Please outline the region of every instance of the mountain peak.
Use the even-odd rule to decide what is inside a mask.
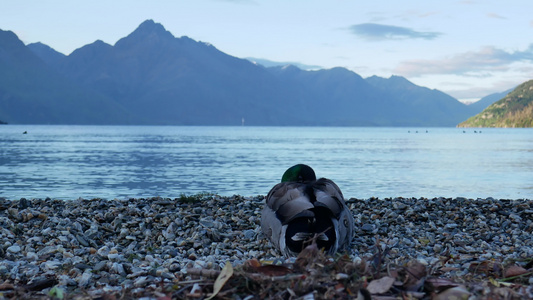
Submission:
[[[103,52],[107,52],[111,50],[112,46],[106,43],[101,40],[96,40],[96,41],[90,44],[88,44],[77,49],[72,52],[69,56],[70,57],[91,57],[98,56],[102,55]]]
[[[119,40],[115,45],[119,47],[129,47],[133,44],[136,44],[140,42],[144,44],[157,44],[162,41],[169,41],[175,38],[171,33],[164,28],[162,24],[154,22],[154,21],[150,19],[143,22],[130,34],[126,37]]]
[[[28,50],[29,49],[40,58],[49,65],[53,66],[58,64],[64,57],[66,57],[64,54],[59,52],[55,50],[49,46],[40,42],[35,42],[37,43],[32,43],[27,45]]]
[[[11,45],[24,46],[24,42],[20,41],[18,37],[14,32],[10,31],[5,31],[0,29],[0,41],[2,42],[1,46],[4,47],[8,46],[6,45]]]
[[[157,23],[153,20],[151,19],[149,19],[144,21],[138,26],[137,30],[161,30],[165,31],[165,29],[163,25],[159,23]]]
[[[141,23],[138,27],[130,36],[134,35],[145,36],[156,35],[162,38],[174,38],[174,37],[170,32],[166,30],[162,24],[154,22],[154,21],[150,19]]]
[[[389,78],[385,78],[374,75],[365,79],[367,82],[377,87],[388,89],[394,88],[395,89],[410,89],[417,88],[419,87],[404,77],[395,75],[390,76]]]

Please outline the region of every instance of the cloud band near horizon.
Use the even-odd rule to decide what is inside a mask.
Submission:
[[[526,61],[533,62],[533,43],[526,50],[522,51],[509,52],[492,46],[483,48],[479,51],[473,51],[457,54],[448,58],[431,60],[410,60],[400,63],[394,70],[395,73],[404,76],[408,76],[415,77],[423,75],[438,74],[448,74],[477,76],[473,74],[481,72],[500,71],[504,71],[508,69],[510,64],[521,61]]]
[[[424,39],[429,40],[434,39],[441,35],[441,33],[435,32],[424,32],[416,31],[412,29],[404,27],[395,26],[372,23],[364,23],[353,25],[349,27],[350,32],[355,35],[368,40],[388,40],[417,39]]]

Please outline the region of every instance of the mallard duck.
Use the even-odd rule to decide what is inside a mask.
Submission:
[[[264,234],[279,251],[286,257],[296,256],[308,244],[315,241],[319,249],[323,248],[326,253],[331,255],[350,246],[354,231],[354,222],[353,217],[344,200],[343,194],[337,185],[329,179],[321,178],[317,180],[314,170],[309,166],[302,164],[298,164],[286,170],[282,177],[281,183],[276,184],[270,191],[266,198],[266,203],[261,216],[261,227]]]

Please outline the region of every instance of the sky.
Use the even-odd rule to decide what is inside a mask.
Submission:
[[[41,42],[66,55],[87,44],[100,40],[112,45],[135,30],[144,20],[151,19],[161,24],[176,37],[187,36],[195,40],[210,43],[224,53],[241,58],[254,58],[286,63],[298,63],[313,69],[346,68],[366,78],[375,75],[387,78],[393,75],[403,76],[415,84],[442,91],[462,101],[474,101],[495,92],[503,92],[533,78],[533,2],[529,0],[479,0],[449,1],[405,0],[401,1],[381,0],[364,1],[334,0],[176,0],[169,1],[115,0],[73,1],[69,0],[1,0],[0,5],[0,29],[13,31],[25,44]]]

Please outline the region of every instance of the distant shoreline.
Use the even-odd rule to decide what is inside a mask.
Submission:
[[[190,194],[185,194],[178,197],[162,197],[158,196],[148,197],[111,198],[87,197],[82,197],[67,199],[63,198],[45,197],[41,198],[35,197],[20,197],[19,199],[0,196],[0,206],[4,200],[9,202],[18,201],[60,201],[64,202],[81,201],[93,201],[122,202],[133,201],[137,202],[150,201],[154,201],[154,199],[179,202],[185,199],[199,199],[207,197],[234,198],[250,199],[253,198],[263,198],[267,195],[255,195],[245,196],[241,195],[227,196],[223,196],[212,193],[194,193]],[[452,201],[505,201],[533,201],[533,198],[505,198],[483,197],[471,198],[473,197],[400,197],[371,197],[367,198],[355,197],[344,198],[347,203],[359,201],[395,201],[399,200],[420,201],[441,201],[445,200]]]
[[[488,127],[451,125],[449,126],[431,126],[417,125],[413,126],[403,125],[392,125],[388,126],[378,125],[311,125],[307,124],[297,125],[262,125],[222,124],[217,125],[209,124],[197,124],[193,125],[187,124],[110,124],[81,124],[59,123],[55,124],[47,123],[11,123],[0,121],[0,125],[21,126],[88,126],[109,127],[113,126],[122,127],[134,127],[138,126],[155,127],[229,127],[252,128],[298,128],[302,127],[307,128],[311,128],[315,127],[320,128],[400,128],[416,130],[416,129],[423,130],[428,130],[441,128],[470,129],[529,129],[533,127],[496,127],[492,126]]]

